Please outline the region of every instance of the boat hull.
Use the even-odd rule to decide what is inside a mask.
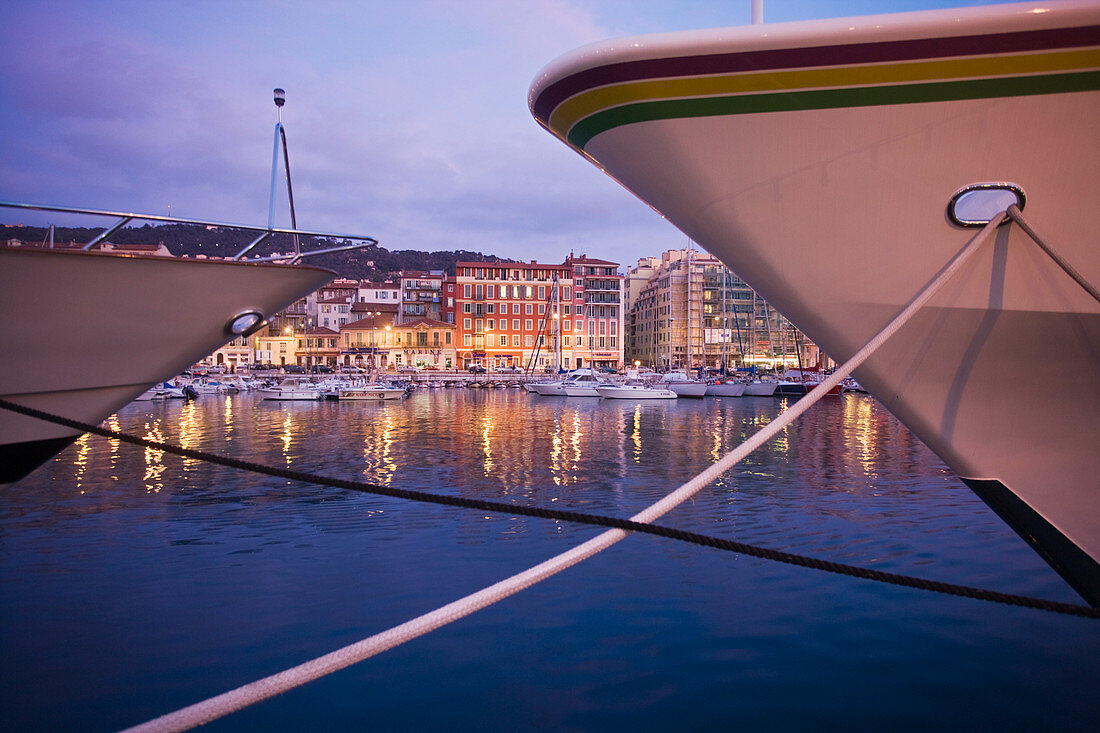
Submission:
[[[753,382],[745,385],[744,396],[764,396],[768,397],[773,396],[777,387],[777,382]]]
[[[407,393],[404,389],[396,388],[354,388],[337,391],[337,399],[340,401],[362,401],[375,402],[383,400],[399,400],[405,397]]]
[[[740,397],[745,393],[746,387],[745,384],[733,382],[718,384],[711,384],[706,387],[705,396],[732,397]]]
[[[585,385],[565,385],[562,389],[564,395],[568,397],[599,397],[600,395],[595,386]]]
[[[8,343],[19,344],[19,349],[0,349],[0,397],[16,403],[94,425],[147,390],[150,385],[169,379],[217,349],[233,336],[226,330],[229,320],[244,311],[254,310],[268,317],[331,279],[334,273],[316,268],[117,255],[32,248],[0,248],[0,316]],[[79,436],[75,430],[0,410],[0,483],[17,480]],[[55,330],[64,323],[64,339]]]
[[[633,388],[625,386],[609,386],[596,388],[601,397],[609,399],[630,399],[634,400],[647,399],[677,399],[677,394],[671,390],[662,388]]]
[[[669,382],[664,384],[665,387],[675,392],[678,397],[691,398],[701,398],[705,396],[708,386],[702,382],[684,382],[680,383],[674,382]]]
[[[1037,12],[1028,4],[662,35],[583,49],[550,65],[531,89],[532,110],[544,124],[723,261],[837,361],[846,360],[891,320],[973,235],[945,216],[953,192],[970,183],[1012,181],[1027,192],[1026,215],[1046,240],[1092,284],[1100,282],[1100,254],[1090,213],[1100,200],[1099,5],[1067,2]],[[854,373],[857,379],[971,485],[1003,488],[978,492],[1092,603],[1100,605],[1100,389],[1100,306],[1015,225],[1005,226],[912,320]]]

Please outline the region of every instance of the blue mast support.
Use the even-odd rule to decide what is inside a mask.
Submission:
[[[268,230],[274,229],[275,204],[279,151],[281,125],[281,121],[276,123],[275,130],[273,156],[270,191]]]

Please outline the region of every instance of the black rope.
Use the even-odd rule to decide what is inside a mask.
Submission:
[[[1095,619],[1100,619],[1100,608],[1034,598],[908,576],[838,563],[682,530],[617,518],[572,511],[515,505],[496,501],[443,495],[328,477],[287,469],[273,467],[155,441],[69,419],[0,399],[0,408],[70,428],[135,445],[223,466],[284,479],[329,486],[352,491],[436,504],[599,526],[659,536],[778,562],[869,580],[963,597]]]

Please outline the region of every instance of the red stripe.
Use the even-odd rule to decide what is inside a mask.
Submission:
[[[650,79],[827,66],[855,65],[868,63],[1035,51],[1100,45],[1100,25],[1033,31],[897,41],[674,57],[623,62],[584,70],[553,83],[540,93],[533,105],[534,115],[545,123],[558,105],[573,95],[599,86]]]

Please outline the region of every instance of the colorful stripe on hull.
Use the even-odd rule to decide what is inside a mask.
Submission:
[[[580,151],[595,135],[622,125],[653,120],[785,111],[888,105],[1090,91],[1100,89],[1100,25],[1028,32],[705,55],[622,62],[580,71],[550,84],[533,100],[532,109],[539,122]]]

